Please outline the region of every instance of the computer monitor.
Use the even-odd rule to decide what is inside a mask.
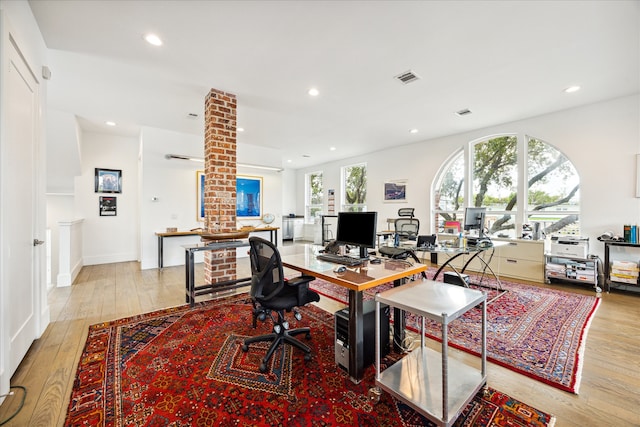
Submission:
[[[477,229],[479,233],[479,238],[483,238],[484,224],[485,220],[486,208],[482,207],[468,207],[465,209],[464,224],[464,230],[467,231]]]
[[[357,245],[360,249],[360,258],[368,258],[368,253],[367,248],[375,248],[376,242],[376,234],[377,212],[339,212],[338,215],[336,237],[336,242],[349,245]]]

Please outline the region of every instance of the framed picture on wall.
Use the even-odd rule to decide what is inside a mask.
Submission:
[[[205,175],[204,171],[198,170],[196,173],[196,185],[197,215],[197,221],[205,221],[205,206],[204,202],[205,184]]]
[[[95,193],[122,193],[122,171],[120,170],[97,168],[95,168]]]
[[[99,196],[99,212],[100,216],[117,216],[117,198],[114,196]]]
[[[396,180],[394,181],[388,181],[384,183],[384,202],[406,202],[407,200],[406,196],[407,182],[406,180]]]
[[[238,175],[236,182],[236,215],[237,219],[258,219],[262,217],[262,193],[263,181],[262,177],[256,176],[252,176]]]

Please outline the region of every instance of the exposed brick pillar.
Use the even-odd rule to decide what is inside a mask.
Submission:
[[[212,89],[205,99],[205,186],[204,191],[205,227],[208,232],[228,232],[237,230],[236,219],[236,116],[237,104],[236,95]],[[205,266],[205,283],[214,283],[218,281],[236,279],[236,249],[206,251],[204,260]]]

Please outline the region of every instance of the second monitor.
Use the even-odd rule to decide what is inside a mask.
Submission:
[[[337,224],[336,239],[338,243],[357,246],[360,248],[360,259],[368,258],[368,248],[375,248],[377,238],[376,234],[377,216],[377,212],[339,212]]]

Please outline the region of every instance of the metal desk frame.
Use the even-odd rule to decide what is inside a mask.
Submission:
[[[483,266],[480,283],[473,285],[480,287],[497,291],[497,295],[487,302],[489,304],[508,292],[503,286],[499,278],[484,258],[480,255],[489,250],[495,251],[495,244],[487,248],[470,247],[460,248],[416,248],[413,250],[424,252],[450,254],[452,255],[438,268],[432,280],[436,280],[440,273],[447,267],[451,268],[460,278],[462,283],[466,283],[462,276],[471,262],[475,259],[479,260]],[[460,256],[473,254],[464,264],[460,271],[450,264]],[[494,287],[482,285],[482,280],[485,276],[487,268],[498,284]]]
[[[364,373],[364,332],[363,309],[363,292],[367,289],[392,281],[395,286],[403,285],[405,279],[418,274],[426,270],[427,266],[417,263],[412,265],[405,261],[388,259],[384,259],[381,264],[367,264],[361,267],[350,267],[343,273],[337,273],[333,271],[336,265],[329,262],[317,260],[316,255],[309,247],[304,254],[287,255],[282,257],[283,265],[288,268],[319,278],[348,289],[349,301],[349,367],[348,371],[351,381],[358,383],[362,380]],[[405,321],[404,314],[399,310],[393,314],[396,321],[394,327],[394,340],[403,340]]]
[[[214,283],[197,286],[195,284],[195,267],[194,256],[196,252],[209,251],[242,247],[249,247],[248,239],[242,240],[221,240],[206,244],[185,245],[185,284],[186,303],[193,307],[195,303],[196,296],[217,292],[224,292],[248,285],[251,283],[251,277],[222,281]]]

